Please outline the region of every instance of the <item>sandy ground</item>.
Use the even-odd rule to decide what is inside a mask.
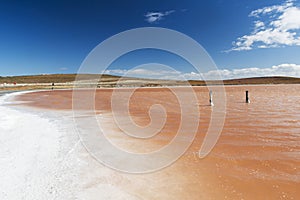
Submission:
[[[79,199],[298,199],[300,195],[298,188],[300,183],[300,147],[299,142],[300,134],[300,95],[299,91],[300,85],[281,85],[271,86],[261,85],[259,86],[226,86],[227,103],[226,118],[221,137],[212,152],[205,159],[199,159],[197,155],[210,121],[212,107],[208,105],[208,90],[204,87],[195,87],[197,98],[197,107],[201,114],[200,122],[196,137],[193,143],[186,153],[174,164],[166,168],[153,173],[136,175],[118,172],[104,166],[98,162],[83,148],[71,127],[65,126],[63,132],[59,131],[65,139],[64,144],[66,149],[72,150],[68,162],[72,166],[68,174],[60,172],[71,185],[70,192]],[[95,109],[102,117],[104,129],[115,144],[123,148],[130,148],[134,151],[151,151],[167,144],[177,131],[180,120],[180,111],[175,95],[166,88],[143,88],[136,91],[130,101],[130,114],[138,125],[143,126],[150,122],[148,111],[151,105],[160,104],[164,106],[168,117],[165,125],[159,134],[150,140],[139,142],[120,136],[121,131],[114,122],[111,112],[111,89],[98,89],[95,98],[96,102]],[[71,121],[72,97],[72,91],[64,90],[60,91],[45,91],[29,93],[17,97],[14,104],[9,105],[17,108],[26,105],[27,109],[41,110],[39,112],[59,114],[62,121]],[[244,103],[244,91],[249,90],[251,104]],[[124,115],[123,110],[114,110],[114,114]],[[87,109],[83,102],[81,110]],[[63,188],[63,186],[58,183],[56,188]],[[184,92],[184,88],[180,88],[177,92]],[[64,188],[57,196],[63,195]],[[37,177],[37,173],[28,176]],[[192,104],[187,99],[185,104]],[[85,90],[81,94],[85,96]]]

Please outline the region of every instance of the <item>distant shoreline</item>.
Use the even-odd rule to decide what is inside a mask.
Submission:
[[[224,81],[210,80],[206,81],[200,80],[191,80],[187,81],[173,80],[149,79],[136,78],[132,77],[124,77],[109,75],[104,75],[90,74],[80,75],[80,81],[77,81],[76,78],[77,74],[53,74],[49,75],[42,75],[20,76],[0,77],[0,91],[6,91],[13,90],[17,91],[24,90],[56,89],[72,89],[76,85],[80,87],[89,88],[95,88],[95,84],[99,88],[116,88],[139,87],[168,87],[185,86],[189,85],[194,86],[219,85],[259,85],[296,84],[300,84],[300,78],[286,77],[275,76],[273,77],[257,77],[237,79],[223,80]],[[98,80],[101,75],[101,81]],[[76,83],[74,82],[76,79]]]

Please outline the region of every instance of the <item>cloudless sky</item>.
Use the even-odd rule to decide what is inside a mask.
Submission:
[[[182,32],[194,39],[202,45],[214,60],[219,69],[226,69],[230,70],[254,67],[265,68],[286,63],[295,64],[300,64],[300,45],[294,45],[282,46],[274,48],[255,48],[243,51],[238,50],[226,51],[233,48],[233,42],[244,35],[252,34],[255,19],[248,15],[254,10],[274,5],[282,5],[286,1],[278,0],[261,1],[245,0],[213,0],[209,1],[199,0],[189,0],[185,1],[179,0],[135,0],[83,1],[68,1],[64,0],[58,1],[54,0],[48,1],[32,1],[0,0],[0,76],[51,73],[76,73],[83,60],[92,49],[102,41],[115,34],[129,29],[150,26],[167,28]],[[166,15],[152,23],[148,22],[145,16],[148,12],[158,12]],[[122,65],[121,61],[115,68],[129,68],[130,63]],[[294,0],[294,6],[298,6],[299,2]],[[173,11],[167,15],[167,11]]]

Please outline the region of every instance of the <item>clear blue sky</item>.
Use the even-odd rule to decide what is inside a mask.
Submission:
[[[76,1],[45,1],[30,1],[0,0],[0,76],[13,75],[53,73],[76,73],[82,61],[92,49],[102,41],[115,34],[129,29],[150,26],[167,28],[182,32],[199,42],[207,51],[213,59],[225,78],[270,75],[279,75],[300,76],[300,1],[277,0],[259,1],[248,0],[244,1],[238,0],[185,1],[177,0],[142,0]],[[134,65],[150,61],[145,52],[141,54],[139,63],[130,62],[130,55],[122,64],[122,58],[113,68],[112,73],[122,70],[126,70]],[[159,55],[156,51],[149,55]],[[153,61],[160,62],[159,58]]]

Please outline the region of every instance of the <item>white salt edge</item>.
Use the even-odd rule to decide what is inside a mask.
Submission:
[[[20,199],[24,200],[45,199],[94,199],[141,199],[127,193],[119,188],[109,184],[105,184],[101,183],[91,188],[83,187],[89,182],[93,182],[97,180],[96,176],[90,179],[83,178],[80,174],[85,173],[89,173],[85,167],[93,165],[89,160],[83,160],[80,156],[76,146],[83,146],[78,145],[78,138],[73,127],[72,120],[53,120],[53,116],[44,111],[42,116],[34,112],[29,112],[28,110],[16,109],[9,107],[9,99],[17,95],[27,93],[25,92],[18,92],[0,96],[0,180],[0,200]],[[111,173],[108,169],[103,170],[104,175],[109,177]],[[100,170],[103,168],[95,166],[95,170]],[[66,138],[73,141],[65,142]]]

